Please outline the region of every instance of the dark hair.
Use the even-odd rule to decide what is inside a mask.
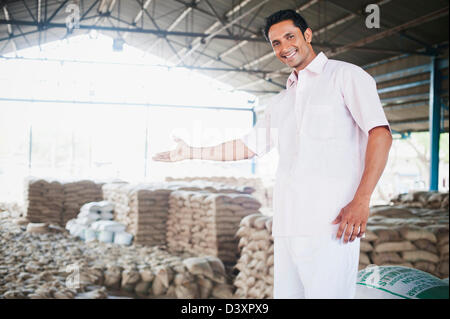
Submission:
[[[268,35],[269,30],[271,26],[280,22],[287,20],[292,20],[295,26],[299,28],[303,34],[309,26],[304,18],[300,14],[293,10],[281,10],[274,13],[265,19],[266,23],[264,29],[264,35],[266,40],[270,42]]]

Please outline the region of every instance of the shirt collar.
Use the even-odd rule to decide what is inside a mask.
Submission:
[[[323,70],[324,67],[328,60],[327,56],[322,52],[321,52],[304,68],[307,70],[311,72],[316,74],[320,74]],[[297,77],[296,70],[293,70],[289,77],[288,78],[286,85],[287,88],[291,87],[292,85],[293,84],[297,82]]]

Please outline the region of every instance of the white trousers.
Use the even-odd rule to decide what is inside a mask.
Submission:
[[[353,242],[344,243],[342,237],[337,241],[335,233],[331,236],[303,237],[274,237],[274,299],[353,299],[355,295],[360,249],[360,239],[356,238]]]

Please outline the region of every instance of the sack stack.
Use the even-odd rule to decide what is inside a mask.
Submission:
[[[62,181],[39,179],[30,177],[25,179],[25,189],[24,193],[25,203],[25,217],[32,222],[45,222],[64,226],[71,219],[75,219],[84,203],[102,200],[101,184],[86,180],[80,181],[74,181],[66,182]]]
[[[179,190],[196,191],[207,191],[208,194],[221,192],[229,194],[238,193],[244,193],[244,188],[204,181],[191,182],[181,181],[175,182],[158,182],[132,185],[124,183],[108,183],[103,186],[104,199],[115,204],[115,210],[114,219],[117,221],[127,225],[127,231],[135,237],[135,243],[147,245],[166,245],[167,224],[169,207],[169,198],[171,193]]]
[[[62,222],[63,227],[70,220],[76,218],[81,208],[85,203],[101,201],[102,199],[102,184],[98,184],[93,181],[87,180],[80,181],[73,181],[62,184],[63,188],[64,198],[63,203]]]
[[[25,216],[30,222],[37,223],[45,223],[62,225],[62,213],[64,198],[63,186],[60,182],[53,180],[38,179],[30,177],[30,178],[25,179],[24,196],[25,201],[24,202]]]
[[[400,194],[392,199],[391,200],[392,204],[396,206],[402,206],[410,208],[417,208],[440,209],[449,209],[449,193],[434,192],[424,191],[417,191],[404,194]]]
[[[449,271],[448,267],[449,251],[449,229],[448,210],[410,209],[389,206],[372,208],[365,237],[361,241],[360,270],[370,264],[383,265],[401,265],[425,271],[441,278],[448,277]]]
[[[371,208],[371,214],[368,220],[365,238],[361,239],[359,266],[360,271],[370,265],[394,265],[410,267],[424,271],[440,278],[447,278],[449,274],[449,210],[435,210],[416,208],[407,209],[403,207],[381,206]],[[234,285],[237,289],[235,295],[239,298],[271,298],[273,278],[273,240],[271,236],[272,217],[255,214],[248,216],[242,220],[237,234],[241,251],[240,257],[235,267],[239,272],[234,281]]]
[[[227,194],[203,192],[181,191],[174,191],[170,196],[170,206],[167,224],[167,239],[169,251],[178,253],[187,252],[198,255],[209,255],[216,256],[222,260],[225,264],[231,264],[236,262],[238,254],[237,248],[238,244],[237,239],[235,236],[240,222],[242,218],[250,214],[256,213],[261,206],[259,202],[251,196],[246,194]]]
[[[273,253],[274,245],[272,234],[272,217],[266,216],[259,214],[252,214],[242,219],[237,235],[239,238],[239,247],[241,251],[239,260],[235,267],[239,272],[234,281],[234,286],[237,287],[235,293],[235,297],[240,298],[256,298],[260,299],[267,298],[273,298],[273,285],[274,257]]]
[[[190,182],[203,181],[207,181],[245,188],[244,189],[244,192],[248,194],[252,194],[261,204],[264,207],[271,207],[271,194],[267,194],[267,192],[261,179],[259,178],[233,177],[220,176],[206,177],[205,176],[201,177],[185,177],[181,178],[167,177],[165,181],[186,181]]]

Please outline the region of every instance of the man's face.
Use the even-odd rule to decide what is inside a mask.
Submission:
[[[273,49],[278,59],[283,63],[298,70],[301,69],[302,65],[308,62],[312,49],[309,43],[311,40],[311,30],[307,29],[305,32],[306,41],[300,29],[296,26],[294,24],[292,20],[285,20],[271,26],[268,33],[269,38]]]

